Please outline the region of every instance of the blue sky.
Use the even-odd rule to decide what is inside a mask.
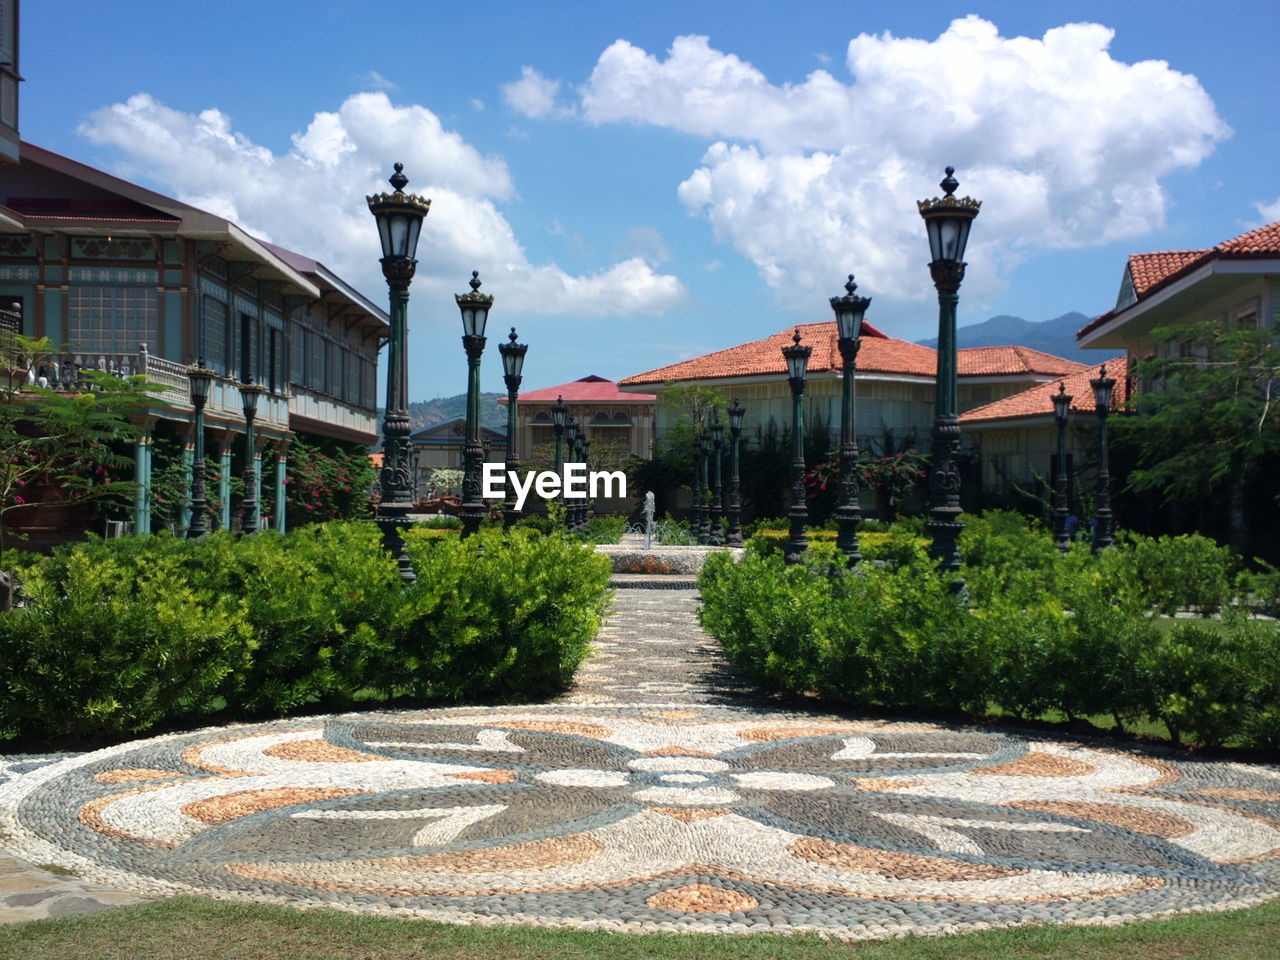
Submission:
[[[830,319],[827,302],[851,270],[874,302],[867,316],[891,334],[917,340],[937,333],[926,241],[913,201],[936,195],[943,165],[954,164],[964,192],[985,201],[972,235],[960,309],[962,325],[1005,312],[1041,321],[1074,309],[1096,315],[1111,306],[1128,252],[1205,247],[1280,216],[1280,133],[1272,97],[1280,40],[1274,6],[1261,3],[801,3],[727,2],[403,4],[373,8],[335,0],[219,3],[215,15],[187,3],[61,1],[23,5],[21,128],[25,139],[228,216],[261,235],[325,262],[382,303],[376,232],[363,201],[402,160],[413,189],[433,198],[410,305],[410,397],[417,400],[462,392],[466,378],[453,297],[476,268],[495,298],[490,344],[513,323],[529,346],[525,385],[530,390],[594,373],[614,379],[775,332],[790,323]],[[502,390],[498,357],[491,348],[484,367],[484,388]]]

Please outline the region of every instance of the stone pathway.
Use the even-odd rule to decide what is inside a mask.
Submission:
[[[1113,923],[1185,910],[1215,910],[1253,904],[1280,894],[1280,772],[1273,767],[1192,760],[1174,752],[1119,750],[1113,742],[1035,738],[984,729],[783,711],[736,678],[695,623],[696,596],[688,590],[619,590],[615,610],[573,689],[556,703],[335,715],[194,731],[38,763],[0,786],[0,825],[10,850],[30,863],[54,865],[134,897],[180,892],[482,924],[512,922],[609,930],[814,931],[850,939],[954,931],[1033,922]],[[22,874],[10,873],[1,900],[24,895]]]

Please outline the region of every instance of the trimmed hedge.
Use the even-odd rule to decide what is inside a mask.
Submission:
[[[565,687],[597,631],[608,599],[609,561],[562,537],[487,530],[464,542],[453,531],[417,529],[406,538],[419,581],[405,590],[372,524],[329,522],[282,536],[268,531],[249,539],[216,532],[200,542],[156,536],[74,544],[19,568],[23,606],[0,616],[0,737],[66,735],[104,737],[135,735],[162,725],[284,713],[310,704],[330,708],[400,698],[426,700],[527,700],[545,697]]]
[[[812,548],[805,564],[786,567],[778,553],[755,540],[739,564],[720,554],[709,557],[699,579],[703,626],[719,639],[729,660],[771,690],[820,696],[858,707],[984,713],[994,707],[1019,717],[1035,717],[1054,709],[1070,718],[1110,714],[1120,726],[1137,721],[1163,721],[1176,741],[1186,736],[1203,745],[1235,744],[1262,747],[1280,746],[1280,632],[1274,622],[1250,619],[1233,553],[1201,537],[1126,538],[1097,558],[1082,541],[1062,556],[1047,532],[1010,513],[969,518],[960,542],[970,603],[957,602],[911,530],[887,533],[903,548],[900,562],[862,565],[856,575],[830,577],[833,548],[823,542]],[[1220,619],[1159,620],[1159,613],[1189,608],[1221,611]]]

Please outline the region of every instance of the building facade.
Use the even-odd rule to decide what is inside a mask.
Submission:
[[[135,477],[140,490],[133,514],[133,530],[150,533],[155,442],[178,442],[189,473],[195,447],[187,368],[200,360],[217,373],[206,409],[206,446],[218,458],[218,475],[209,478],[210,498],[221,504],[214,521],[231,526],[231,468],[246,430],[238,384],[251,381],[267,388],[256,417],[258,486],[266,473],[274,527],[283,530],[288,448],[296,434],[366,445],[376,442],[376,368],[380,343],[389,330],[387,314],[322,264],[250,236],[234,223],[25,142],[16,162],[0,165],[0,302],[19,316],[22,334],[52,339],[62,350],[38,372],[53,389],[77,390],[79,370],[91,369],[123,376],[141,374],[154,384],[156,403],[136,418]],[[185,509],[176,521],[183,526],[189,518]]]

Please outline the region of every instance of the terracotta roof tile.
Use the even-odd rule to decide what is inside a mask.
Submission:
[[[1280,220],[1253,230],[1217,245],[1214,250],[1218,252],[1236,255],[1280,255]]]
[[[1128,266],[1136,297],[1141,297],[1153,287],[1209,253],[1207,250],[1183,250],[1133,254],[1129,257]]]
[[[1220,258],[1230,259],[1280,256],[1280,220],[1247,232],[1207,250],[1168,251],[1132,254],[1127,260],[1136,298],[1140,300],[1159,288],[1188,273],[1201,264]],[[1076,332],[1079,337],[1101,326],[1114,317],[1118,310],[1114,309],[1096,318]]]
[[[616,383],[595,375],[591,375],[572,382],[522,393],[518,397],[518,402],[547,402],[554,403],[559,396],[567,402],[627,403],[642,403],[656,401],[656,396],[652,395],[620,392]]]
[[[958,376],[977,376],[1008,375],[1028,373],[1056,375],[1061,376],[1085,368],[1084,364],[1023,346],[1011,345],[959,349],[958,353]]]
[[[787,369],[780,349],[790,344],[794,332],[799,330],[803,343],[813,348],[808,367],[809,373],[825,373],[839,370],[841,365],[835,321],[793,325],[768,337],[625,378],[620,383],[624,385],[658,384],[667,381],[705,380],[730,377],[784,375]],[[958,372],[960,376],[982,376],[1029,373],[1060,375],[1081,368],[1080,364],[1025,347],[1004,346],[962,349],[958,351]],[[931,348],[888,336],[870,324],[864,324],[862,342],[857,363],[859,372],[891,373],[931,377],[936,373],[936,352]]]
[[[971,410],[959,417],[962,423],[984,422],[1038,416],[1053,416],[1052,396],[1058,392],[1059,384],[1063,384],[1067,393],[1073,397],[1070,410],[1081,413],[1095,413],[1095,407],[1090,380],[1098,376],[1099,364],[1087,366],[1080,364],[1077,371],[1053,381],[1040,384],[1013,395]],[[1128,395],[1127,360],[1124,355],[1104,361],[1108,376],[1116,380],[1113,396],[1113,408],[1123,405]]]

